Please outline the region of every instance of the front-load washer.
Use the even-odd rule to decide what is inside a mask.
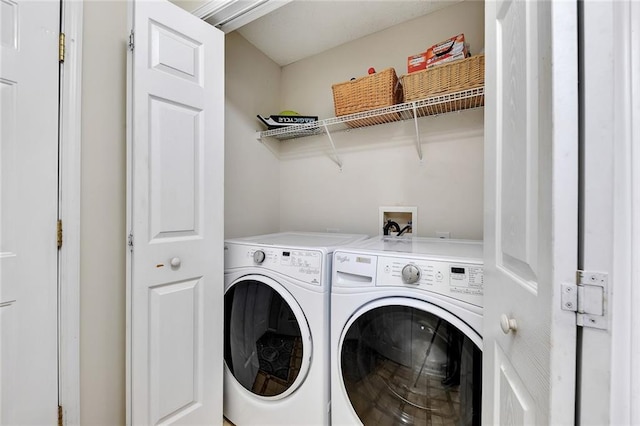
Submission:
[[[483,277],[482,242],[425,238],[377,237],[334,251],[331,297],[331,412],[332,425],[436,425],[480,425],[481,400]]]
[[[336,247],[366,239],[365,235],[326,233],[288,232],[243,238],[225,240],[225,276],[224,415],[236,425],[329,425],[329,305],[332,253]]]

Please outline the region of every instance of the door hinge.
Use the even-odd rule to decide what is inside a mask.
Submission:
[[[134,50],[134,30],[132,29],[129,36],[128,47],[129,50],[132,51]]]
[[[133,244],[134,246],[133,239],[133,234],[131,233],[129,233],[128,237],[128,241],[127,243],[130,250],[133,251]]]
[[[65,34],[60,32],[59,37],[59,63],[63,63],[65,59]]]
[[[63,407],[59,405],[58,406],[58,426],[62,426],[64,425],[63,418]]]
[[[58,218],[57,223],[57,248],[60,249],[62,248],[63,240],[63,227],[62,220]]]
[[[576,312],[576,321],[578,326],[601,329],[608,329],[608,274],[601,272],[584,271],[578,270],[576,274],[576,284],[562,284],[561,304],[563,310]]]

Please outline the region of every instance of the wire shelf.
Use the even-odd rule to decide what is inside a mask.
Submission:
[[[478,108],[484,106],[484,87],[480,87],[447,94],[435,96],[424,99],[391,106],[354,114],[320,120],[316,122],[291,126],[258,132],[258,138],[271,137],[280,140],[292,139],[355,128],[413,119],[418,117],[438,115],[468,109]]]

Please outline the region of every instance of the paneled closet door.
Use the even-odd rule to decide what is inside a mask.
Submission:
[[[222,419],[223,331],[223,258],[224,38],[223,33],[167,1],[132,1],[133,50],[130,55],[129,104],[128,210],[131,233],[128,278],[129,321],[128,362],[128,421],[132,424],[211,424]]]
[[[486,2],[485,205],[485,274],[483,424],[574,424],[575,401],[576,318],[574,313],[561,310],[561,284],[575,283],[578,250],[578,37],[576,1],[549,2],[505,0]]]
[[[59,70],[58,44],[60,23],[60,3],[56,1],[1,0],[0,5],[0,302],[0,425],[56,424],[58,400],[58,331],[57,238],[56,225],[58,210],[58,110]]]

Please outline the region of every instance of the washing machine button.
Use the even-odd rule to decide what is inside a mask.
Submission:
[[[262,250],[256,250],[253,255],[254,262],[258,264],[262,264],[264,261],[266,257],[264,251]]]
[[[415,265],[411,264],[408,264],[403,267],[402,272],[402,278],[404,283],[409,284],[415,284],[419,282],[421,276],[421,272],[419,268]]]

